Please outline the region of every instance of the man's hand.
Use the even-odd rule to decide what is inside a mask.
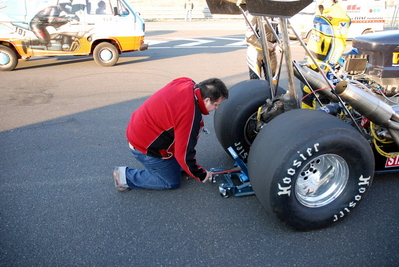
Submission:
[[[205,183],[211,180],[212,180],[212,173],[209,171],[207,171],[207,174],[205,178],[202,182]]]

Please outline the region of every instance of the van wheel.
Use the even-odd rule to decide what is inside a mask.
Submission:
[[[0,71],[9,71],[14,70],[18,63],[18,59],[16,53],[10,48],[6,46],[2,45],[0,45]]]
[[[371,185],[374,173],[374,155],[368,142],[355,128],[343,121],[331,115],[321,111],[296,109],[282,114],[273,119],[265,129],[261,131],[254,141],[249,156],[248,165],[249,175],[254,192],[259,200],[269,213],[275,215],[288,224],[295,228],[304,230],[325,227],[346,218],[359,204],[363,200]]]
[[[112,44],[107,42],[104,42],[99,44],[94,48],[93,55],[95,61],[98,65],[106,67],[109,66],[114,66],[117,62],[119,58],[119,52],[117,48]]]

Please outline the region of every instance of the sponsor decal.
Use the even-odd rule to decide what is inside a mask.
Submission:
[[[361,6],[359,6],[355,4],[356,5],[348,5],[347,7],[347,11],[359,11],[361,8]]]
[[[392,59],[392,66],[395,67],[399,66],[399,52],[393,52]]]
[[[394,157],[388,158],[387,159],[385,164],[385,168],[398,167],[399,167],[399,155]]]
[[[347,5],[346,10],[347,13],[360,13],[361,9],[361,6],[359,5],[353,4],[355,5]],[[364,10],[364,12],[371,13],[377,13],[382,12],[382,9],[380,5],[378,5],[373,7],[368,9],[369,10]]]
[[[383,23],[386,21],[383,19],[360,19],[356,20],[352,20],[351,23]]]

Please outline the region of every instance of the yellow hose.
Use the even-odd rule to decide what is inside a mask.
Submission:
[[[388,152],[383,151],[381,147],[376,143],[378,142],[384,144],[394,143],[392,141],[384,139],[380,139],[375,132],[374,126],[375,127],[374,123],[370,121],[370,129],[373,143],[377,152],[381,155],[388,158],[394,157],[399,155],[399,152],[390,153]]]

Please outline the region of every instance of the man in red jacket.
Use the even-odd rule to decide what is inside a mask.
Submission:
[[[147,100],[132,114],[131,119],[127,126],[126,135],[132,154],[145,168],[144,170],[121,167],[115,167],[113,174],[116,188],[120,191],[142,188],[153,189],[173,189],[178,188],[181,182],[181,176],[182,170],[199,181],[206,182],[212,177],[211,173],[200,166],[196,161],[196,152],[195,147],[200,133],[204,125],[202,115],[207,115],[218,107],[223,100],[228,98],[228,89],[220,79],[214,78],[208,79],[197,84],[189,78],[182,77],[174,80],[158,91]]]

